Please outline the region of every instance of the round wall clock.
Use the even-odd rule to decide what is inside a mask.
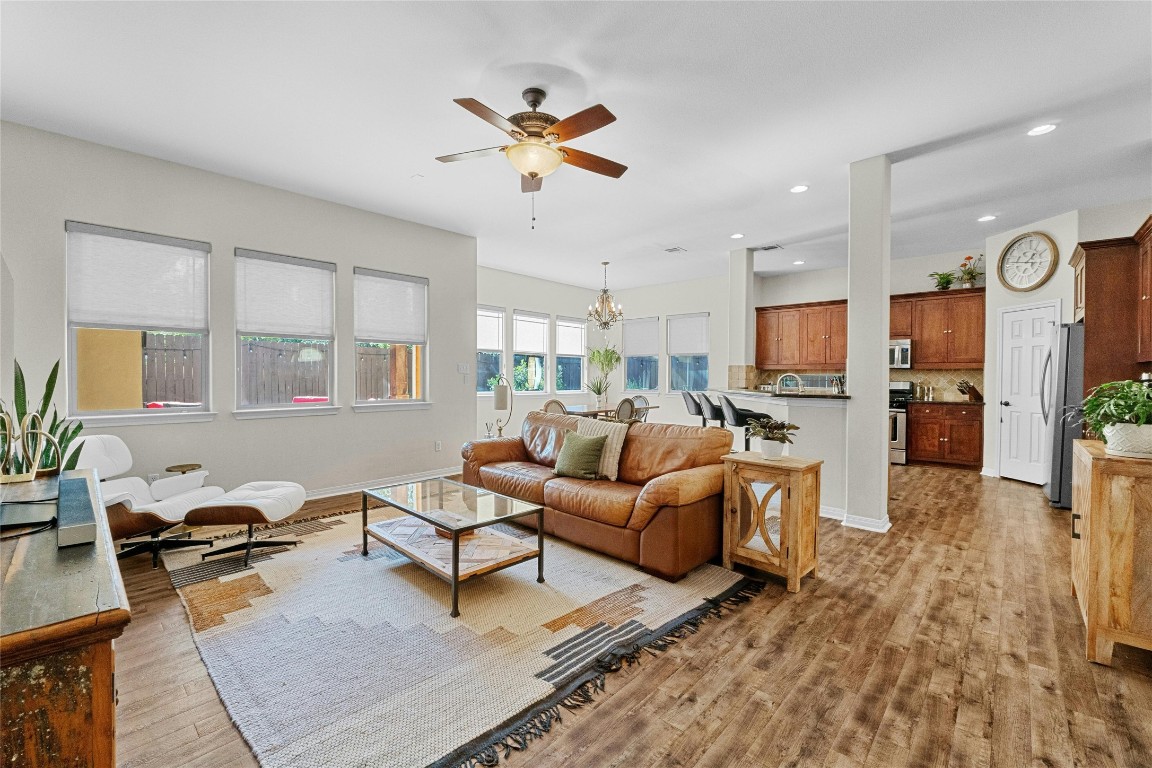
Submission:
[[[1056,243],[1046,234],[1039,232],[1029,232],[1014,238],[1003,250],[998,261],[997,274],[1002,284],[1010,290],[1020,292],[1033,290],[1044,284],[1055,271],[1059,259]]]

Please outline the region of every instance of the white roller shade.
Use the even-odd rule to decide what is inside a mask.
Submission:
[[[547,350],[547,337],[548,317],[526,313],[514,312],[514,351],[520,353],[527,353],[544,354]]]
[[[558,318],[556,324],[557,333],[556,354],[566,356],[584,356],[586,347],[586,321],[564,318]]]
[[[355,335],[356,339],[414,344],[427,344],[427,298],[428,280],[424,278],[375,271],[362,268],[354,268],[355,305]]]
[[[622,355],[627,356],[654,356],[659,354],[659,319],[655,317],[629,320],[623,321],[623,348]]]
[[[704,313],[667,316],[666,320],[667,326],[667,354],[672,355],[706,355],[709,351],[709,339],[708,314]]]
[[[333,277],[335,266],[328,263],[236,249],[235,270],[236,324],[237,332],[242,335],[298,336],[333,337]]]
[[[77,325],[189,330],[207,330],[209,244],[76,223],[67,221],[67,262],[68,320]]]
[[[477,311],[477,348],[481,350],[502,350],[503,326],[504,313],[500,310],[480,307]]]

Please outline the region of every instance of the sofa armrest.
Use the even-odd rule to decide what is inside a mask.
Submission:
[[[653,479],[645,485],[637,500],[627,528],[634,530],[643,530],[662,506],[681,506],[693,503],[723,492],[724,468],[721,463],[672,472]]]
[[[517,436],[486,439],[467,442],[462,446],[461,455],[464,460],[463,471],[463,482],[470,485],[482,487],[479,475],[480,468],[489,463],[529,460],[522,438]]]

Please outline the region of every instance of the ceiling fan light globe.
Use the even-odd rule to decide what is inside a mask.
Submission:
[[[549,175],[558,169],[563,162],[565,156],[557,149],[541,140],[533,141],[530,138],[507,147],[505,153],[512,166],[521,174],[533,179]]]

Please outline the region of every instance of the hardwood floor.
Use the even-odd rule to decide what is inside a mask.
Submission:
[[[640,665],[609,676],[606,693],[581,711],[563,713],[563,723],[524,753],[513,753],[507,766],[663,767],[864,766],[1122,766],[1142,768],[1152,765],[1152,653],[1117,644],[1111,669],[1084,659],[1084,628],[1070,593],[1068,512],[1049,509],[1038,488],[947,468],[895,467],[892,474],[891,531],[882,537],[822,520],[820,579],[804,578],[800,594],[789,595],[775,578],[759,596],[723,621],[712,622],[666,653],[645,656]],[[119,766],[126,767],[256,766],[218,698],[191,640],[185,613],[163,570],[151,571],[146,557],[122,562],[134,619],[117,645]]]

